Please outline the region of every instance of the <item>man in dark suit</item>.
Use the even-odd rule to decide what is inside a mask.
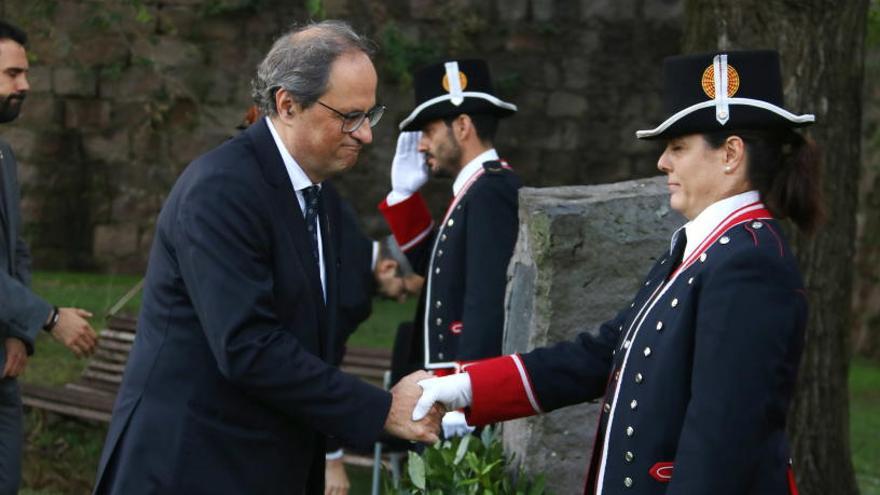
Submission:
[[[372,141],[371,129],[384,109],[375,102],[377,78],[366,43],[343,22],[327,21],[288,32],[277,40],[258,68],[253,92],[265,118],[190,164],[175,184],[158,219],[136,338],[114,410],[98,472],[96,493],[319,494],[323,489],[325,436],[331,435],[353,445],[371,445],[383,430],[410,439],[435,442],[440,410],[427,422],[411,423],[408,412],[418,395],[414,374],[389,393],[341,372],[331,364],[339,294],[340,211],[338,194],[326,179],[353,166],[362,147]]]
[[[0,463],[0,495],[17,493],[21,475],[22,421],[22,407],[17,378],[25,369],[29,355],[34,352],[34,343],[40,329],[45,329],[79,356],[90,353],[96,342],[96,336],[86,319],[92,315],[82,309],[54,307],[30,290],[30,255],[26,244],[20,236],[21,224],[16,160],[8,143],[0,139],[0,340],[3,344],[0,348]],[[27,41],[27,35],[15,26],[0,21],[0,123],[9,123],[16,119],[29,89],[27,75],[29,67],[25,48]]]
[[[484,60],[449,60],[423,68],[414,74],[415,108],[399,126],[402,131],[391,171],[392,190],[380,208],[396,238],[417,272],[428,277],[418,308],[411,343],[416,365],[443,374],[457,371],[466,362],[500,355],[504,320],[503,309],[507,269],[517,237],[519,179],[507,162],[501,160],[493,145],[498,120],[516,113],[516,106],[494,96],[488,66]],[[453,178],[453,197],[445,216],[436,227],[418,189],[428,180],[429,169],[434,176]],[[462,413],[450,412],[443,421],[447,434],[468,430]]]

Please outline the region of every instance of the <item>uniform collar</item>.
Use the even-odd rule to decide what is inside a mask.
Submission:
[[[472,160],[460,171],[455,180],[452,187],[454,196],[458,196],[464,186],[472,176],[482,169],[482,164],[488,161],[498,160],[499,156],[494,148],[490,148],[490,149],[480,154]]]
[[[687,259],[702,243],[710,233],[733,212],[747,205],[761,201],[757,190],[751,190],[716,202],[706,208],[695,218],[677,230],[672,237],[670,247],[670,253],[674,242],[681,231],[685,231],[687,238],[683,259]]]
[[[282,158],[284,165],[287,171],[292,185],[295,191],[300,191],[314,185],[287,149],[276,130],[270,118],[265,116],[266,123]],[[320,184],[316,184],[318,185],[320,189]]]

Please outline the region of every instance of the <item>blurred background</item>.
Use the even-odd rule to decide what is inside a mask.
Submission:
[[[388,233],[375,205],[388,193],[390,164],[397,136],[397,124],[412,109],[411,70],[447,56],[488,59],[499,96],[520,106],[516,117],[503,122],[495,145],[529,187],[606,183],[655,175],[659,145],[636,141],[634,130],[653,126],[663,116],[659,96],[662,58],[693,47],[693,25],[718,21],[694,0],[0,0],[0,16],[28,31],[31,92],[16,123],[0,127],[0,136],[11,144],[19,160],[25,233],[36,265],[35,290],[55,304],[86,307],[98,315],[96,328],[103,326],[103,314],[139,281],[145,268],[157,213],[173,182],[189,161],[233,135],[251,103],[250,82],[256,66],[276,35],[295,22],[326,18],[342,18],[376,42],[380,85],[378,99],[389,108],[374,132],[375,140],[352,171],[334,181],[355,206],[368,233],[378,237]],[[822,406],[849,409],[849,448],[858,485],[864,494],[880,494],[880,83],[880,0],[809,1],[765,3],[791,6],[834,9],[847,10],[864,24],[863,77],[855,119],[861,119],[859,164],[851,164],[858,189],[848,212],[857,219],[855,233],[846,239],[853,251],[842,294],[852,295],[846,323],[835,330],[845,343],[843,369],[849,366],[849,392],[842,402]],[[24,493],[89,493],[106,427],[35,411],[29,412]],[[23,380],[58,386],[76,378],[85,365],[46,340],[32,360]],[[390,347],[396,323],[412,316],[412,306],[380,302],[373,317],[352,339],[357,347]],[[439,213],[448,201],[450,183],[431,181],[426,192],[432,208]],[[122,311],[136,314],[139,299],[135,296]],[[763,9],[762,2],[742,1],[742,9]],[[783,74],[793,72],[783,52]]]

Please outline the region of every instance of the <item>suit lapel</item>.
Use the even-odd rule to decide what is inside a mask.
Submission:
[[[282,159],[266,123],[264,119],[260,120],[244,131],[252,142],[264,176],[272,188],[272,202],[282,218],[283,223],[293,242],[297,256],[309,282],[312,297],[322,326],[326,327],[327,319],[318,265],[312,254],[306,223]]]
[[[336,341],[337,321],[337,296],[339,292],[338,282],[339,254],[341,246],[341,213],[339,209],[339,199],[334,187],[326,181],[322,184],[321,207],[321,219],[320,223],[325,270],[327,301],[328,333],[322,355],[326,358],[334,356],[336,351],[333,347]]]

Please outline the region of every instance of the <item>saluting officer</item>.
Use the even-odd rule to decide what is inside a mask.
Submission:
[[[585,494],[766,495],[796,493],[785,431],[786,417],[795,383],[806,323],[807,298],[796,261],[775,218],[789,218],[803,231],[811,233],[822,217],[815,145],[793,129],[814,122],[814,115],[796,115],[784,109],[778,53],[771,51],[745,51],[672,57],[665,62],[665,104],[669,117],[656,128],[637,132],[639,138],[667,141],[657,167],[668,176],[671,207],[690,220],[671,237],[671,249],[659,258],[630,305],[594,333],[583,332],[572,342],[473,364],[462,374],[423,381],[424,394],[416,411],[437,399],[452,407],[469,406],[469,423],[482,424],[535,414],[606,395],[585,489]]]
[[[461,363],[500,355],[504,318],[503,307],[507,268],[517,238],[519,178],[495,150],[493,143],[499,119],[516,113],[517,107],[494,96],[488,66],[484,60],[469,59],[448,61],[423,68],[414,74],[415,108],[400,125],[401,132],[391,170],[392,190],[379,206],[395,237],[416,271],[427,278],[416,314],[411,354],[421,366],[438,374],[450,373],[460,368]],[[435,224],[419,190],[428,178],[428,166],[434,177],[453,178],[451,202],[439,225]],[[463,415],[451,414],[444,419],[446,433],[454,433],[455,417],[463,427]]]

